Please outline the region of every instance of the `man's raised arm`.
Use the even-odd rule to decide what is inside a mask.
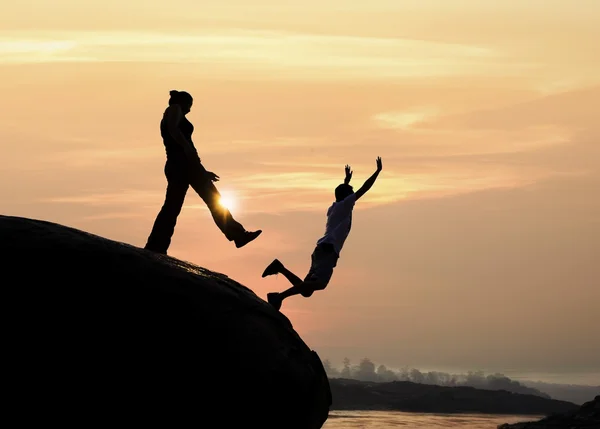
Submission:
[[[380,157],[377,157],[376,161],[377,167],[376,171],[367,179],[359,190],[355,192],[356,198],[357,200],[365,194],[373,185],[382,169],[382,161]]]
[[[352,172],[350,167],[351,166],[347,165],[345,167],[345,175],[344,184],[348,185],[350,182],[352,176]]]

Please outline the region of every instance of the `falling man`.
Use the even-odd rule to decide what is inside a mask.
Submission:
[[[262,277],[278,274],[283,274],[293,286],[281,293],[267,293],[267,300],[273,307],[279,310],[284,299],[299,294],[305,297],[309,297],[317,290],[322,290],[326,288],[331,278],[344,243],[348,236],[352,225],[352,214],[355,202],[363,196],[373,185],[382,169],[382,162],[380,156],[376,160],[377,170],[367,179],[359,190],[355,192],[350,184],[352,173],[350,166],[345,165],[345,178],[344,183],[339,185],[335,190],[336,201],[328,208],[325,234],[317,241],[316,246],[311,256],[311,268],[303,281],[283,265],[277,258],[264,270]]]

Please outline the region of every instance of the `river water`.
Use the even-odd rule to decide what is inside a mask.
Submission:
[[[499,424],[538,420],[544,416],[497,415],[477,414],[428,414],[382,411],[331,411],[328,419],[322,429],[347,429],[356,428],[373,429],[396,428],[413,428],[417,429],[434,428],[438,429],[451,428],[478,429],[496,429]]]

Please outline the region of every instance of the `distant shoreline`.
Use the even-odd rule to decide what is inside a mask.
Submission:
[[[405,381],[381,382],[367,382],[347,379],[333,378],[329,380],[333,400],[330,411],[393,411],[413,413],[448,415],[470,414],[491,415],[546,416],[553,413],[572,411],[579,407],[575,404],[570,402],[546,398],[534,395],[514,393],[503,390],[486,390],[466,386],[452,387],[422,384]]]

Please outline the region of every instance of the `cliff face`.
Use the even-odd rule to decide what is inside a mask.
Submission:
[[[201,427],[321,428],[327,418],[331,399],[328,381],[319,358],[300,338],[287,318],[255,295],[252,291],[227,277],[181,261],[53,223],[16,217],[0,216],[0,245],[2,249],[2,281],[9,322],[3,347],[11,382],[5,386],[12,395],[7,407],[23,422],[82,426],[92,423],[189,425]]]
[[[577,409],[566,413],[556,413],[538,421],[518,423],[514,424],[504,424],[499,426],[498,429],[557,429],[561,428],[576,429],[596,429],[600,428],[600,395],[595,397],[592,401],[587,402]]]

